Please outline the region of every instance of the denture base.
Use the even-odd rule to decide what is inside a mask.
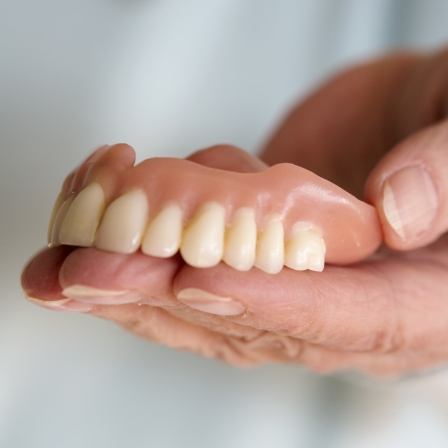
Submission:
[[[132,154],[128,154],[114,165],[114,156],[90,169],[80,192],[75,199],[67,191],[58,202],[63,202],[53,214],[49,236],[49,243],[96,247],[103,250],[127,254],[141,249],[144,254],[159,257],[170,257],[179,251],[186,263],[199,268],[211,267],[223,261],[234,269],[245,271],[254,266],[268,273],[278,273],[285,265],[292,269],[322,271],[325,261],[342,264],[359,260],[367,256],[377,248],[381,240],[379,223],[374,209],[331,183],[302,168],[287,164],[277,165],[258,173],[238,173],[209,168],[189,161],[176,159],[149,159],[133,167]]]

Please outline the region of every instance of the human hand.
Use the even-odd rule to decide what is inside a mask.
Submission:
[[[24,286],[28,294],[44,298],[61,298],[61,287],[82,283],[102,289],[127,289],[139,291],[127,299],[148,304],[98,305],[99,300],[81,297],[82,302],[68,301],[62,306],[89,309],[92,314],[113,320],[141,335],[168,345],[194,351],[239,365],[249,365],[268,361],[301,362],[318,371],[357,368],[374,374],[395,374],[445,361],[447,354],[442,342],[448,327],[443,310],[443,298],[447,288],[443,282],[447,267],[446,238],[441,238],[436,244],[410,252],[392,253],[386,250],[355,266],[339,267],[328,265],[323,273],[285,270],[273,277],[254,269],[244,274],[221,264],[206,270],[190,268],[175,258],[163,260],[133,254],[129,256],[105,253],[94,249],[71,249],[64,247],[47,250],[33,261],[24,274]],[[402,81],[421,64],[432,66],[418,56],[397,56],[368,67],[341,76],[305,103],[286,122],[265,150],[263,157],[270,163],[288,161],[300,164],[343,185],[348,190],[358,193],[374,162],[398,141],[419,128],[411,128],[388,141],[385,135],[378,135],[384,124],[395,119],[405,129],[398,111],[396,117],[384,114],[387,103],[399,110],[397,101],[411,101],[406,95],[390,95],[393,90],[408,84]],[[404,249],[425,246],[446,230],[443,226],[431,226],[431,235],[420,241],[398,238],[388,226],[381,199],[381,181],[391,168],[397,150],[393,149],[376,170],[371,173],[367,185],[368,198],[377,205],[383,223],[386,240],[390,247]],[[184,305],[189,301],[181,292],[192,288],[197,300],[200,290],[222,297],[213,311],[223,314],[237,310],[238,314],[225,316],[212,314],[213,306],[206,313]],[[198,162],[218,166],[229,161],[229,152],[222,158],[218,150],[199,153]],[[328,113],[332,105],[339,106],[341,93],[352,108],[344,107],[345,114]],[[257,164],[256,160],[241,161],[235,152],[235,165],[221,167],[238,170],[239,163]],[[118,303],[117,297],[105,297],[104,301]],[[427,126],[427,115],[415,107],[426,119],[419,127]],[[350,93],[355,93],[353,103],[348,102]],[[229,301],[229,296],[235,300],[235,309]],[[384,102],[379,106],[380,92]],[[90,310],[89,300],[96,304]],[[205,301],[211,306],[210,295]],[[426,68],[423,74],[435,70]],[[413,95],[416,89],[407,87]]]
[[[443,343],[448,331],[448,306],[446,302],[448,287],[448,136],[448,50],[432,54],[403,53],[390,55],[353,68],[335,77],[291,112],[263,151],[263,159],[269,163],[292,162],[312,170],[375,205],[382,223],[384,239],[387,246],[378,256],[350,268],[351,297],[345,323],[347,329],[355,327],[369,316],[376,324],[352,333],[352,342],[337,344],[344,353],[337,362],[342,367],[356,367],[378,374],[397,374],[411,370],[435,366],[448,361],[448,353]],[[328,267],[325,274],[338,294],[350,291],[343,284],[330,277],[338,268]],[[357,301],[366,302],[364,311],[355,312]],[[323,326],[329,331],[336,318],[328,318]],[[320,291],[320,297],[331,300],[329,290]],[[356,342],[364,341],[365,346],[358,346]],[[330,356],[322,362],[330,364]],[[342,333],[334,328],[337,337]]]

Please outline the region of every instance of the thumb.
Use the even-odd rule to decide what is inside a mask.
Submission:
[[[380,216],[386,243],[389,247],[399,250],[407,250],[422,247],[434,241],[444,233],[448,231],[448,120],[427,128],[408,138],[394,148],[384,157],[369,175],[365,190],[367,200],[375,205]]]

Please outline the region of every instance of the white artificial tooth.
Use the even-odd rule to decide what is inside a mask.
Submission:
[[[253,266],[255,261],[257,233],[255,214],[253,209],[245,207],[237,210],[234,215],[232,222],[226,234],[223,259],[225,263],[237,270],[244,271],[250,270]]]
[[[267,218],[264,227],[260,234],[257,244],[257,248],[255,266],[265,272],[273,274],[280,272],[282,270],[284,262],[284,230],[282,220],[279,215],[272,215]]]
[[[292,227],[291,236],[286,245],[285,261],[285,265],[294,270],[307,270],[322,271],[324,267],[325,253],[325,243],[320,232],[316,227],[309,223],[303,222],[298,222]]]
[[[308,259],[308,269],[314,271],[321,272],[324,270],[325,260],[325,244],[322,238],[322,244],[320,248],[315,251],[315,253],[310,253]]]
[[[54,218],[54,222],[50,231],[48,247],[54,247],[60,245],[59,236],[59,232],[67,212],[70,206],[74,199],[74,195],[72,194],[64,200],[56,213]]]
[[[223,255],[225,219],[225,209],[219,204],[215,202],[210,202],[203,205],[197,212],[185,230],[181,242],[180,251],[183,258],[189,265],[196,267],[210,267],[219,263]]]
[[[95,182],[87,186],[75,197],[67,211],[61,226],[59,233],[59,243],[64,244],[86,247],[92,246],[95,238],[95,234],[103,212],[105,207],[105,197],[104,192],[100,184]]]
[[[181,208],[175,204],[168,204],[162,209],[150,223],[143,238],[141,250],[147,255],[164,258],[173,256],[179,249],[181,240],[183,218]]]
[[[53,206],[49,222],[48,229],[48,236],[47,241],[50,246],[52,243],[53,236],[54,232],[53,228],[56,220],[56,217],[61,206],[64,201],[64,198],[62,190],[58,195]]]
[[[119,253],[133,253],[138,249],[147,224],[148,214],[148,204],[145,192],[141,190],[132,190],[120,196],[111,203],[107,208],[96,236],[95,242],[95,246],[101,249]]]

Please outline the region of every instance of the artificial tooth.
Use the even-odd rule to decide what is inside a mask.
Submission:
[[[52,244],[52,239],[53,229],[58,211],[64,201],[64,198],[62,190],[58,195],[54,204],[52,210],[48,227],[48,239],[47,237],[48,244]]]
[[[241,208],[235,212],[233,220],[227,232],[225,240],[223,261],[227,264],[235,269],[242,271],[246,271],[252,268],[255,261],[257,233],[256,223],[254,210],[250,208]]]
[[[219,263],[223,255],[225,219],[225,209],[219,204],[215,202],[210,202],[205,204],[198,210],[190,223],[185,230],[181,242],[180,251],[184,260],[190,265],[196,267],[210,267]]]
[[[55,215],[54,222],[50,231],[48,247],[54,247],[60,244],[59,237],[59,232],[67,212],[70,206],[74,199],[74,195],[71,195],[63,201]]]
[[[163,208],[149,224],[142,242],[142,252],[148,255],[165,258],[173,256],[179,249],[182,232],[182,222],[183,220],[181,208],[175,204],[169,204]]]
[[[148,215],[148,206],[146,194],[140,190],[132,190],[120,196],[111,203],[107,208],[96,236],[95,242],[95,246],[101,249],[121,253],[131,253],[136,251],[139,246],[146,226]]]
[[[257,244],[257,249],[255,266],[268,273],[274,274],[279,272],[282,270],[284,262],[284,230],[281,218],[279,215],[272,215],[268,217],[264,227],[260,234]]]
[[[293,226],[291,237],[286,244],[285,265],[294,270],[307,270],[322,271],[324,267],[325,253],[325,243],[319,231],[315,227],[308,223],[300,222]]]
[[[310,253],[308,259],[308,269],[314,271],[321,272],[324,270],[325,260],[325,244],[322,238],[322,241],[321,248],[316,250],[315,253]]]
[[[104,192],[100,184],[95,182],[86,187],[74,198],[69,207],[62,223],[59,233],[59,243],[87,247],[92,246],[95,238],[95,234],[105,206],[105,197]]]

